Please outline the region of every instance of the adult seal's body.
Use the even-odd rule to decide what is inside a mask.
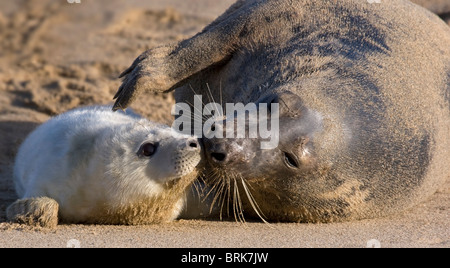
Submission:
[[[233,198],[244,192],[250,193],[248,198],[238,198],[235,207],[241,205],[247,215],[260,215],[272,221],[326,222],[376,217],[400,211],[410,207],[434,193],[450,174],[450,29],[441,19],[423,8],[404,0],[370,3],[364,0],[325,1],[321,0],[250,0],[238,2],[199,34],[178,44],[156,48],[143,53],[124,74],[124,81],[117,95],[116,109],[126,107],[141,90],[159,91],[174,90],[178,102],[192,102],[194,92],[207,96],[210,88],[216,101],[222,99],[222,103],[280,103],[280,144],[275,150],[260,150],[258,139],[217,139],[205,140],[205,148],[213,184]],[[251,204],[255,209],[247,209]]]
[[[14,179],[17,193],[21,199],[12,204],[7,210],[7,217],[12,221],[47,227],[53,227],[60,221],[71,223],[121,224],[144,224],[165,222],[175,219],[183,208],[186,190],[196,178],[195,169],[201,158],[199,145],[197,139],[177,133],[169,127],[153,123],[131,114],[113,113],[110,107],[89,107],[70,111],[50,120],[41,126],[28,137],[19,150],[14,169]]]

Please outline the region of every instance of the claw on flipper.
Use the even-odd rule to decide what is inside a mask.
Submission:
[[[134,76],[130,78],[131,73],[134,68],[133,69],[133,66],[126,70],[121,74],[119,78],[124,77],[125,77],[122,84],[115,95],[113,99],[116,100],[114,105],[113,107],[113,111],[122,110],[126,109],[132,101],[133,101],[137,85],[136,84],[137,78],[138,77]]]

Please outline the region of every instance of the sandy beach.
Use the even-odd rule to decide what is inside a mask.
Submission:
[[[12,181],[12,166],[19,145],[33,129],[53,116],[79,106],[110,103],[121,82],[117,77],[141,53],[146,49],[171,42],[178,42],[195,34],[229,7],[235,0],[133,0],[129,1],[109,0],[83,0],[78,4],[71,4],[64,0],[26,1],[0,1],[0,247],[65,247],[76,242],[82,247],[293,247],[366,247],[369,240],[376,241],[382,247],[450,247],[450,178],[444,186],[427,201],[403,213],[384,218],[332,224],[267,224],[255,222],[246,223],[193,220],[182,220],[162,225],[138,226],[61,225],[51,230],[30,227],[6,222],[5,211],[7,206],[17,198]],[[138,99],[132,106],[135,111],[152,120],[167,124],[173,122],[170,111],[174,101],[172,94],[146,94]],[[450,2],[446,0],[415,0],[440,15],[450,24]]]

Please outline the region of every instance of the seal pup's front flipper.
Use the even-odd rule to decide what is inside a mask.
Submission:
[[[46,197],[39,197],[37,198],[30,198],[22,199],[18,200],[12,204],[7,208],[7,217],[9,221],[24,224],[49,228],[53,228],[57,226],[58,222],[58,216],[59,204],[53,199]]]

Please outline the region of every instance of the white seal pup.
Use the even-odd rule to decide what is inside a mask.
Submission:
[[[166,222],[175,219],[183,208],[185,192],[196,178],[196,168],[201,160],[201,148],[196,138],[180,134],[168,126],[154,123],[132,114],[120,113],[113,113],[110,107],[101,106],[76,109],[53,118],[32,132],[19,149],[14,169],[14,181],[17,193],[20,199],[7,208],[7,216],[10,221],[53,228],[60,221],[72,223],[119,224],[133,225]]]

